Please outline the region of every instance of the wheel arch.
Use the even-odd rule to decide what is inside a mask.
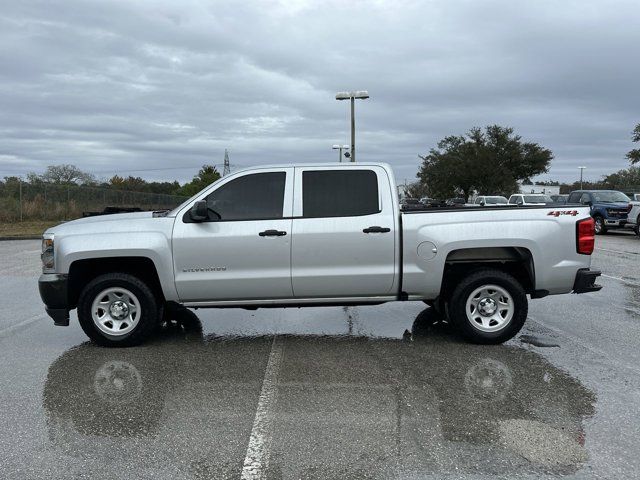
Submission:
[[[440,293],[440,298],[444,300],[449,296],[460,279],[479,269],[492,268],[502,271],[511,275],[523,286],[524,290],[534,298],[544,296],[546,292],[536,290],[535,267],[532,253],[528,248],[511,246],[496,247],[465,248],[449,251],[446,259]]]
[[[93,279],[103,274],[110,273],[126,273],[135,276],[148,285],[154,293],[159,301],[164,302],[165,298],[156,266],[150,258],[141,256],[127,256],[125,257],[103,257],[83,259],[76,260],[71,263],[69,270],[68,301],[71,308],[75,308],[83,288]]]

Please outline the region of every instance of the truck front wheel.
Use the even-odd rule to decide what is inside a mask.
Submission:
[[[111,347],[125,347],[138,345],[146,339],[158,324],[160,314],[156,298],[151,289],[143,282],[133,275],[121,273],[107,273],[99,276],[88,283],[81,293],[77,310],[79,322],[86,335],[99,345]]]
[[[473,343],[486,344],[498,344],[510,339],[520,331],[526,319],[528,311],[528,304],[525,290],[519,282],[512,276],[502,271],[494,269],[481,269],[473,272],[461,280],[453,291],[448,304],[449,319],[464,338]]]
[[[605,226],[605,222],[602,216],[598,215],[597,214],[594,218],[594,223],[595,233],[599,235],[602,234],[606,234],[607,232],[607,227]]]

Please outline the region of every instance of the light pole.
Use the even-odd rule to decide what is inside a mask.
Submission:
[[[585,166],[581,166],[577,168],[581,169],[580,170],[580,188],[582,191],[583,185],[583,172],[586,168]]]
[[[367,91],[350,91],[348,92],[340,92],[336,94],[336,100],[350,100],[351,104],[351,162],[356,162],[355,149],[355,99],[366,99],[370,97]]]
[[[333,144],[332,149],[338,149],[339,151],[339,162],[343,162],[342,161],[343,150],[349,151],[349,146],[347,145],[334,145]]]

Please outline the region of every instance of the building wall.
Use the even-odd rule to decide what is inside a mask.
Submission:
[[[521,184],[519,187],[519,193],[526,194],[536,193],[540,194],[555,195],[560,194],[560,186],[552,186],[536,185]]]

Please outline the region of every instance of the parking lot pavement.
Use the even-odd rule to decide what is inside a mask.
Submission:
[[[476,346],[462,343],[420,303],[410,302],[367,307],[245,310],[241,309],[184,311],[149,343],[133,349],[104,349],[87,342],[74,317],[69,328],[55,327],[43,314],[37,291],[39,242],[0,242],[0,289],[5,293],[0,301],[0,405],[0,462],[3,478],[485,478],[491,476],[506,478],[633,478],[640,467],[640,447],[637,442],[640,377],[638,345],[640,312],[640,239],[623,233],[599,237],[593,264],[605,273],[602,292],[547,298],[531,302],[530,317],[520,337],[500,346]]]

